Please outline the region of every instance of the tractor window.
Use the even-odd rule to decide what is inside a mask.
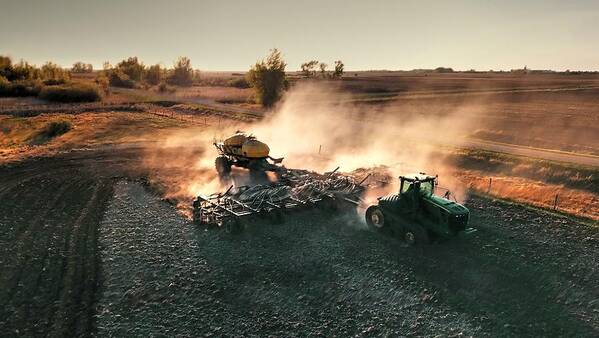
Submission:
[[[409,189],[412,187],[412,183],[407,181],[405,181],[404,183],[403,181],[402,189],[400,193],[402,193],[402,194],[412,189]]]
[[[421,194],[428,196],[432,195],[433,193],[434,188],[433,181],[428,181],[424,182],[421,182],[421,186],[420,188]]]
[[[427,196],[429,196],[433,194],[434,188],[433,181],[423,181],[425,182],[420,182],[420,194]],[[412,182],[405,181],[402,188],[401,192],[402,194],[404,193],[413,191],[413,187],[414,183]]]

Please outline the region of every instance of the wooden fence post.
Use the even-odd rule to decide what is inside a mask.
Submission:
[[[491,190],[492,184],[492,178],[489,178],[489,182],[488,189],[487,193],[489,194]]]

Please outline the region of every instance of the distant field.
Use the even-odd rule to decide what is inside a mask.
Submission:
[[[599,75],[593,74],[566,75],[562,74],[463,73],[440,74],[436,73],[389,72],[347,72],[341,81],[313,81],[321,85],[336,87],[354,104],[366,110],[373,108],[369,118],[378,118],[374,112],[396,115],[406,119],[416,116],[434,118],[451,114],[459,116],[462,123],[468,123],[468,132],[466,136],[477,139],[550,149],[599,155]],[[226,85],[230,80],[243,77],[243,73],[225,72],[213,73],[205,72],[205,84],[186,88],[179,88],[173,93],[165,96],[154,89],[144,90],[127,90],[115,89],[109,102],[146,101],[168,99],[185,102],[225,104],[242,109],[261,111],[260,107],[252,104],[252,90],[230,87]],[[291,86],[306,81],[293,72],[290,76]]]

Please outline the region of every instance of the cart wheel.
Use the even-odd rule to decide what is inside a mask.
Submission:
[[[385,219],[384,215],[382,211],[378,206],[374,205],[369,207],[366,211],[365,217],[366,219],[367,224],[372,228],[379,231],[383,230],[386,225],[385,223]]]
[[[226,156],[218,156],[215,160],[215,167],[219,177],[223,179],[228,178],[231,172],[231,165]]]

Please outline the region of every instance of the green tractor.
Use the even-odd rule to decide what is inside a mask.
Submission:
[[[366,211],[365,215],[367,224],[373,229],[398,236],[404,240],[408,245],[425,244],[435,239],[455,237],[460,234],[469,233],[477,230],[468,227],[469,211],[465,206],[449,200],[449,191],[442,197],[435,195],[435,189],[437,185],[437,176],[431,176],[421,173],[409,175],[400,176],[400,188],[399,193],[378,198],[378,204],[370,206]]]

